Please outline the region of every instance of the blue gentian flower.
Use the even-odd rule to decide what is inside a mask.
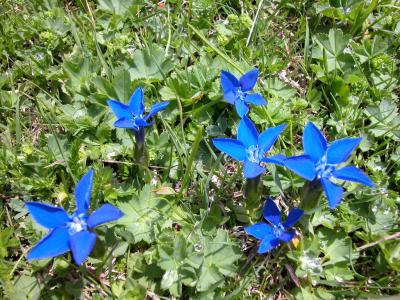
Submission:
[[[27,259],[30,260],[50,258],[60,255],[71,250],[75,262],[80,266],[88,256],[95,244],[96,238],[96,234],[91,231],[97,226],[120,218],[123,214],[120,210],[110,204],[105,204],[89,215],[86,214],[89,208],[94,171],[90,170],[82,178],[78,183],[75,189],[76,210],[70,217],[65,210],[59,207],[37,202],[27,202],[26,206],[32,217],[38,224],[51,230],[45,237],[40,240],[28,254]]]
[[[253,89],[257,81],[258,75],[258,69],[255,68],[241,76],[239,80],[231,73],[227,71],[223,70],[221,73],[221,83],[224,94],[224,99],[231,104],[235,106],[237,112],[240,117],[247,114],[249,110],[249,103],[256,105],[263,105],[267,104],[261,94],[257,93],[249,94],[247,92]]]
[[[217,138],[213,139],[213,144],[221,151],[239,161],[243,161],[244,163],[243,171],[246,178],[253,178],[258,176],[264,172],[265,168],[260,164],[263,162],[274,163],[283,165],[284,156],[280,155],[275,155],[264,158],[264,154],[269,151],[282,131],[283,131],[287,124],[284,124],[270,128],[259,134],[255,126],[247,116],[243,116],[243,117],[239,124],[237,136],[237,140],[225,138]]]
[[[308,122],[304,130],[303,139],[303,146],[305,155],[290,157],[284,160],[285,166],[304,178],[310,181],[317,179],[320,180],[328,200],[330,208],[335,209],[343,196],[344,189],[331,181],[332,178],[357,182],[373,188],[374,185],[370,178],[359,169],[354,166],[349,165],[337,169],[337,165],[346,161],[349,157],[351,153],[361,142],[362,138],[344,138],[333,142],[329,145],[321,132],[312,122]]]
[[[113,111],[117,118],[117,120],[114,124],[115,127],[120,128],[126,128],[131,129],[137,132],[145,127],[154,124],[154,119],[152,122],[148,122],[151,117],[168,106],[169,102],[160,102],[153,105],[148,113],[145,117],[144,96],[143,88],[139,87],[134,92],[130,98],[128,105],[114,100],[108,100],[107,102]]]
[[[290,229],[302,216],[304,212],[303,210],[295,208],[290,211],[285,221],[281,223],[282,213],[276,205],[272,198],[268,197],[263,210],[263,216],[270,224],[263,222],[258,223],[244,228],[245,232],[256,238],[261,240],[257,253],[265,253],[276,247],[283,242],[288,243],[295,237],[295,230]]]

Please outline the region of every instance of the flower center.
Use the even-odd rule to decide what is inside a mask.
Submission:
[[[139,130],[140,124],[139,126],[137,121],[143,119],[143,114],[139,115],[138,115],[134,113],[132,113],[132,118],[133,124],[136,130]]]
[[[279,225],[273,225],[273,233],[275,237],[278,237],[282,235],[285,230],[285,229],[282,224],[277,224]]]
[[[332,174],[335,170],[335,165],[329,164],[327,163],[327,159],[325,154],[321,159],[316,165],[316,169],[318,178],[327,178],[332,176]]]
[[[246,93],[241,90],[241,88],[239,88],[236,93],[237,100],[238,99],[244,101],[245,99]]]
[[[259,149],[258,145],[252,145],[246,149],[247,159],[252,162],[256,163],[260,163],[260,161],[263,155],[262,151]]]
[[[67,223],[68,232],[71,236],[72,235],[79,232],[83,230],[87,230],[87,225],[86,221],[87,217],[86,218],[85,214],[81,213],[82,214],[76,215],[75,214],[70,218],[70,222]]]

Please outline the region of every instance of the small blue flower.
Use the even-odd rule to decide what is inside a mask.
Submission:
[[[330,208],[335,209],[340,202],[344,191],[342,187],[335,184],[330,180],[333,178],[357,182],[373,188],[374,185],[370,178],[359,169],[354,166],[349,165],[338,169],[337,165],[346,161],[349,157],[351,153],[361,142],[362,138],[344,138],[333,142],[329,145],[321,132],[312,122],[308,122],[304,130],[303,139],[303,146],[305,155],[296,156],[290,157],[284,160],[285,166],[304,178],[310,181],[316,179],[320,180],[328,200]]]
[[[75,188],[76,211],[70,217],[65,210],[59,207],[37,202],[27,202],[26,206],[32,217],[38,224],[51,230],[46,236],[39,241],[29,253],[27,257],[28,260],[43,259],[57,256],[71,250],[76,264],[81,265],[91,252],[96,240],[96,234],[90,231],[97,226],[107,222],[113,221],[123,216],[123,213],[111,204],[105,204],[88,216],[86,214],[89,208],[94,172],[91,170],[84,175]]]
[[[258,93],[248,94],[247,92],[253,89],[257,81],[258,75],[258,69],[255,68],[241,76],[239,81],[235,76],[229,72],[224,70],[221,73],[221,83],[224,94],[224,99],[231,104],[234,105],[239,116],[242,117],[248,113],[249,109],[248,103],[256,105],[263,105],[267,104],[262,95]]]
[[[243,171],[246,178],[252,178],[256,177],[264,172],[265,168],[260,165],[263,162],[274,163],[283,165],[284,156],[280,155],[275,155],[268,157],[264,157],[264,154],[269,151],[282,131],[283,131],[287,124],[284,124],[270,128],[260,134],[258,132],[255,126],[247,116],[243,116],[243,117],[239,124],[237,140],[225,138],[217,138],[213,139],[213,145],[221,151],[239,161],[243,161],[244,163]]]
[[[256,238],[261,240],[257,253],[265,253],[276,247],[283,242],[288,243],[295,237],[295,230],[290,229],[302,216],[304,212],[303,210],[295,208],[290,211],[285,221],[281,223],[282,213],[276,205],[272,198],[268,197],[263,210],[263,216],[271,225],[264,222],[261,222],[244,228],[245,232]]]
[[[149,113],[145,117],[144,112],[144,94],[143,89],[139,86],[134,92],[130,98],[128,105],[114,100],[108,100],[107,102],[113,111],[117,118],[117,120],[114,124],[115,127],[120,128],[125,128],[132,129],[137,132],[144,127],[152,125],[154,122],[154,120],[148,124],[149,119],[158,112],[165,109],[168,106],[169,102],[161,102],[154,104],[151,108]]]

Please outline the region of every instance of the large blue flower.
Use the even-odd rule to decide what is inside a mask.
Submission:
[[[263,216],[271,225],[264,222],[261,222],[244,228],[245,232],[261,240],[257,253],[265,253],[276,247],[281,243],[284,242],[288,243],[293,239],[296,233],[291,228],[302,216],[304,212],[303,210],[295,208],[290,211],[285,221],[281,223],[282,213],[276,205],[272,198],[268,197],[263,210]]]
[[[296,156],[290,157],[284,160],[285,166],[304,178],[310,181],[316,179],[320,180],[328,200],[330,208],[336,208],[342,197],[344,189],[331,181],[332,178],[357,182],[373,188],[374,185],[370,178],[359,169],[354,166],[349,165],[337,169],[337,165],[346,161],[349,157],[351,153],[361,142],[362,138],[344,138],[333,142],[329,145],[321,132],[312,122],[308,122],[304,130],[303,139],[303,146],[305,155]]]
[[[115,127],[133,129],[134,131],[138,131],[142,128],[151,125],[155,121],[149,122],[147,121],[158,112],[165,109],[168,106],[169,102],[160,102],[153,105],[150,110],[146,117],[145,115],[144,98],[144,94],[143,89],[139,86],[134,92],[130,98],[128,105],[114,100],[108,100],[107,102],[113,111],[117,118],[117,120],[114,124]]]
[[[283,155],[275,155],[268,157],[264,157],[264,154],[269,151],[281,132],[283,131],[287,124],[284,124],[270,128],[259,134],[255,126],[247,116],[243,116],[243,117],[239,124],[237,140],[225,138],[217,138],[213,139],[213,144],[221,151],[239,161],[243,161],[244,163],[243,171],[246,178],[253,178],[263,173],[266,169],[260,164],[264,162],[274,163],[283,165]]]
[[[249,94],[247,92],[253,89],[257,81],[258,75],[258,69],[255,68],[241,76],[239,81],[235,76],[229,72],[224,70],[221,73],[221,83],[224,94],[225,100],[231,104],[235,105],[236,111],[240,117],[247,114],[249,110],[249,103],[256,105],[263,105],[267,104],[261,94],[257,93]]]
[[[27,259],[31,260],[49,258],[57,256],[71,250],[76,264],[81,265],[91,252],[96,240],[96,235],[91,230],[98,225],[115,220],[121,217],[123,213],[111,204],[105,204],[88,216],[86,214],[89,208],[94,171],[90,170],[78,183],[75,189],[76,210],[70,217],[65,210],[59,207],[37,202],[27,202],[26,205],[33,219],[39,224],[51,230],[44,238],[40,240],[28,254]]]

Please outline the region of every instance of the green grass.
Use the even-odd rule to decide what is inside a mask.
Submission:
[[[0,290],[4,299],[72,299],[76,298],[143,299],[285,299],[375,299],[400,293],[399,195],[400,179],[399,55],[400,37],[400,2],[395,0],[347,1],[244,1],[210,0],[153,2],[120,0],[76,1],[3,0],[0,10]],[[224,101],[219,78],[222,68],[239,75],[253,68],[259,67],[260,77],[255,89],[269,102],[266,107],[253,107],[249,115],[260,130],[283,123],[289,123],[271,152],[292,155],[302,153],[301,137],[306,121],[312,121],[323,130],[329,141],[349,136],[365,138],[350,161],[366,172],[377,185],[374,189],[347,182],[345,195],[337,210],[330,210],[324,197],[318,209],[297,226],[298,240],[263,255],[256,254],[257,242],[243,231],[249,219],[257,220],[258,214],[247,215],[242,193],[244,186],[240,165],[218,152],[211,143],[213,137],[234,136],[239,120],[233,107]],[[26,262],[26,253],[46,233],[30,217],[23,203],[29,200],[53,203],[72,211],[74,207],[73,186],[90,167],[95,170],[92,209],[107,201],[123,209],[127,216],[122,221],[97,228],[98,239],[95,249],[82,267],[74,266],[69,253],[53,259]],[[164,100],[172,103],[146,132],[152,181],[141,178],[134,163],[132,140],[127,132],[113,127],[114,117],[106,103],[110,97],[125,102],[139,85],[145,89],[146,106]],[[262,200],[269,195],[279,200],[282,208],[298,207],[304,181],[285,168],[270,166],[262,178]]]

